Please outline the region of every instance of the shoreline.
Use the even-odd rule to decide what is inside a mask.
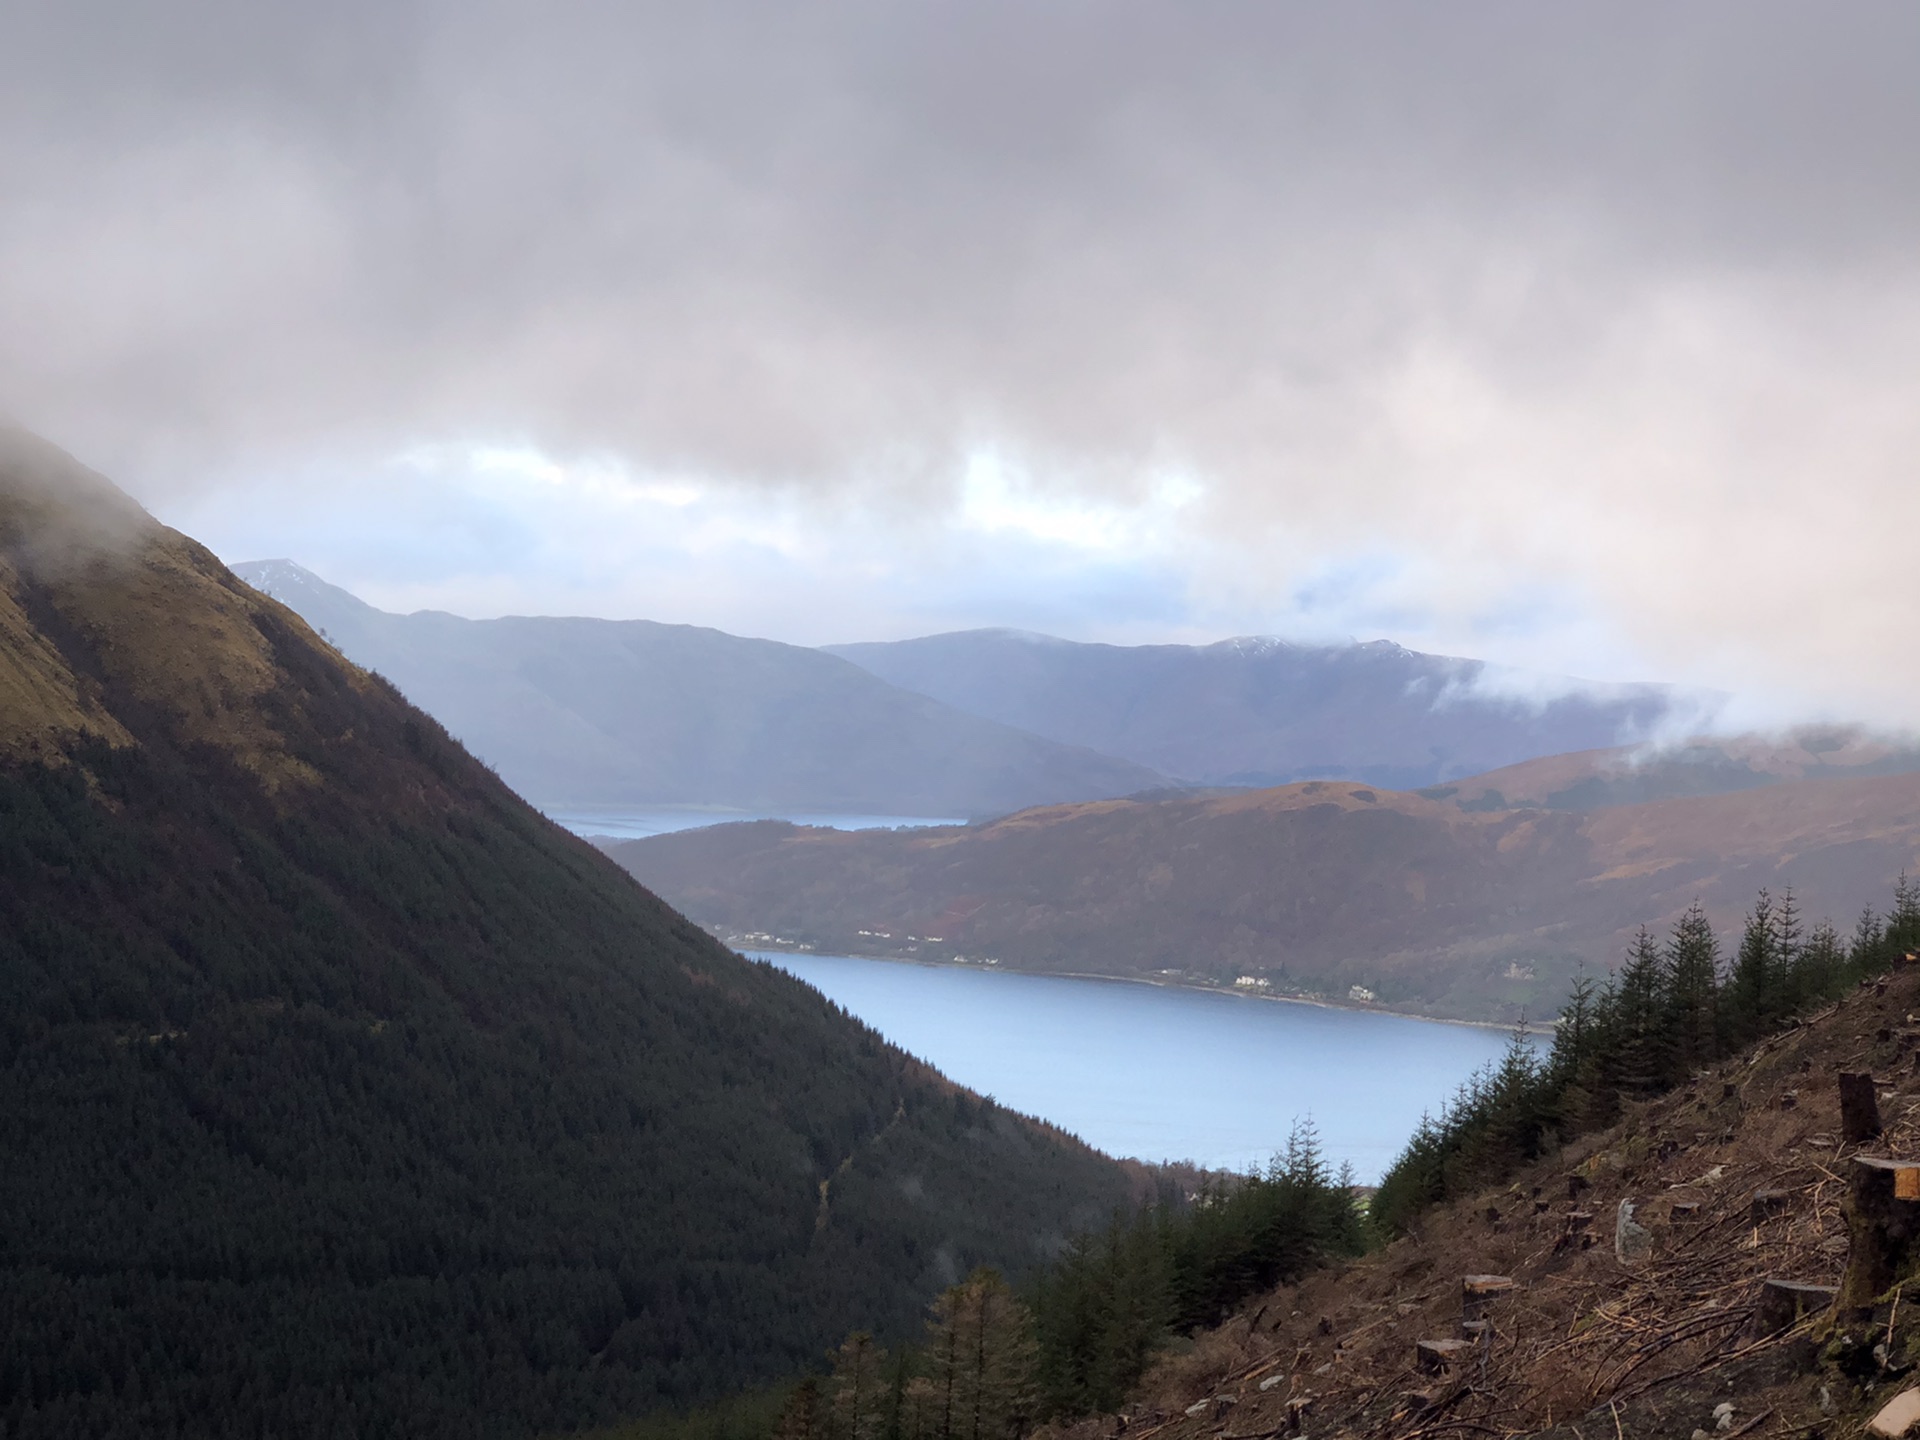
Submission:
[[[1136,985],[1259,1002],[1299,1005],[1346,1012],[1383,1015],[1420,1022],[1510,1033],[1519,1028],[1531,1036],[1550,1037],[1556,1033],[1554,1026],[1529,1022],[1521,1027],[1501,1022],[1429,1015],[1379,1004],[1291,994],[1274,994],[1230,987],[1195,984],[1143,975],[1120,975],[982,964],[921,956],[893,956],[845,954],[758,940],[742,953],[865,960],[881,963]],[[715,934],[719,942],[739,951],[744,948],[734,940]]]

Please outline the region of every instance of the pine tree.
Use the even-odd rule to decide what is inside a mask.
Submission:
[[[1685,1078],[1694,1068],[1712,1062],[1718,1055],[1719,944],[1697,899],[1674,925],[1665,954],[1665,1003],[1663,1083],[1671,1084]]]
[[[1920,885],[1916,885],[1903,869],[1896,884],[1893,909],[1887,919],[1883,941],[1885,958],[1890,960],[1893,956],[1920,949]]]
[[[819,1379],[809,1376],[798,1384],[788,1398],[775,1423],[772,1440],[825,1440],[829,1426],[826,1399]]]
[[[1838,936],[1831,923],[1823,920],[1813,928],[1804,944],[1797,951],[1793,968],[1792,990],[1798,1006],[1803,1007],[1819,999],[1832,995],[1845,984],[1846,956]]]
[[[1615,1060],[1609,1080],[1627,1092],[1645,1093],[1657,1088],[1662,1071],[1665,1034],[1663,1010],[1663,964],[1656,942],[1646,926],[1641,925],[1619,974],[1613,1009]]]
[[[1776,930],[1773,903],[1768,890],[1762,887],[1745,922],[1742,937],[1719,1012],[1722,1048],[1728,1050],[1741,1048],[1768,1028],[1778,1008],[1776,999],[1778,962],[1775,949]]]
[[[1886,957],[1885,931],[1875,911],[1870,906],[1863,908],[1848,948],[1848,968],[1856,974],[1865,973],[1882,965]]]
[[[830,1392],[833,1440],[879,1440],[887,1423],[889,1392],[884,1380],[887,1356],[868,1331],[854,1331],[834,1353]]]
[[[947,1291],[935,1303],[928,1351],[938,1409],[931,1432],[935,1440],[1018,1440],[1037,1411],[1036,1352],[1030,1316],[996,1271],[983,1268]]]

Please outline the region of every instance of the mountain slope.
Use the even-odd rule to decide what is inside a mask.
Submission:
[[[295,609],[353,660],[388,677],[525,795],[547,806],[706,805],[779,812],[831,811],[954,817],[1001,813],[1027,805],[1132,793],[1165,784],[1165,777],[1144,767],[1028,734],[889,685],[846,661],[809,649],[689,626],[583,618],[517,617],[478,621],[435,612],[397,615],[379,611],[289,561],[242,563],[235,573]]]
[[[1339,646],[1298,645],[1268,638],[1234,639],[1207,646],[1081,644],[1007,630],[977,630],[908,640],[827,647],[885,680],[975,714],[1206,784],[1274,785],[1300,779],[1341,778],[1400,788],[1427,785],[1539,756],[1613,745],[1649,732],[1679,699],[1661,686],[1585,686],[1545,681],[1554,696],[1542,702],[1502,696],[1487,685],[1498,677],[1484,662],[1420,654],[1383,641]]]
[[[809,1362],[855,1322],[912,1328],[930,1290],[983,1260],[1019,1269],[1123,1194],[1118,1167],[1083,1147],[956,1089],[791,978],[723,950],[589,848],[540,818],[386,683],[345,663],[298,619],[59,452],[17,431],[0,431],[0,1427],[12,1437],[67,1435],[516,1435],[567,1429],[717,1392]]]
[[[767,931],[832,950],[935,958],[962,954],[1028,968],[1132,976],[1175,970],[1188,980],[1227,982],[1245,973],[1268,977],[1276,990],[1342,997],[1357,983],[1393,1007],[1478,1020],[1556,1013],[1577,964],[1610,969],[1638,924],[1669,921],[1698,896],[1718,924],[1731,925],[1761,885],[1794,887],[1808,917],[1831,916],[1844,925],[1920,859],[1920,775],[1785,782],[1765,788],[1577,813],[1536,810],[1473,811],[1424,796],[1321,781],[1232,796],[1107,802],[1033,810],[978,828],[853,835],[762,822],[621,844],[609,853],[695,919],[725,931]]]
[[[1464,809],[1532,808],[1585,810],[1687,796],[1731,793],[1795,780],[1907,774],[1920,770],[1920,749],[1911,740],[1879,736],[1848,727],[1813,727],[1778,736],[1705,737],[1669,747],[1620,747],[1539,758],[1420,792],[1428,798],[1447,800]]]

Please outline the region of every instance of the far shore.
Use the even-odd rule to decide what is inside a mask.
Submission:
[[[824,951],[790,942],[757,939],[745,946],[739,939],[715,935],[724,945],[756,953],[870,960],[883,963],[1140,985],[1249,1000],[1391,1016],[1417,1021],[1509,1033],[1520,1027],[1525,1033],[1549,1037],[1555,1033],[1554,1025],[1531,1022],[1517,1028],[1513,1023],[1431,1015],[1387,1004],[1187,982],[1167,977],[1147,975],[1122,975],[978,963],[923,955],[882,955]]]

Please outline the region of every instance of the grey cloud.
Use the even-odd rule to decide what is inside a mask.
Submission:
[[[1567,575],[1658,640],[1698,623],[1743,655],[1760,640],[1720,592],[1629,577],[1609,553],[1664,523],[1660,563],[1731,533],[1767,553],[1805,539],[1724,510],[1841,472],[1839,508],[1908,510],[1900,399],[1920,377],[1916,332],[1920,13],[1908,4],[1251,4],[1032,3],[755,5],[457,4],[15,4],[5,9],[0,122],[0,404],[158,493],[201,477],[289,472],[315,455],[378,456],[413,440],[500,433],[745,483],[805,484],[908,505],[946,494],[957,454],[986,443],[1026,457],[1051,483],[1136,495],[1168,464],[1204,475],[1215,536],[1246,537],[1245,585],[1298,554],[1379,534],[1437,547],[1431,594],[1470,613],[1509,566]],[[1790,615],[1765,617],[1797,654],[1817,637]],[[1845,537],[1845,513],[1813,523],[1819,544]]]

